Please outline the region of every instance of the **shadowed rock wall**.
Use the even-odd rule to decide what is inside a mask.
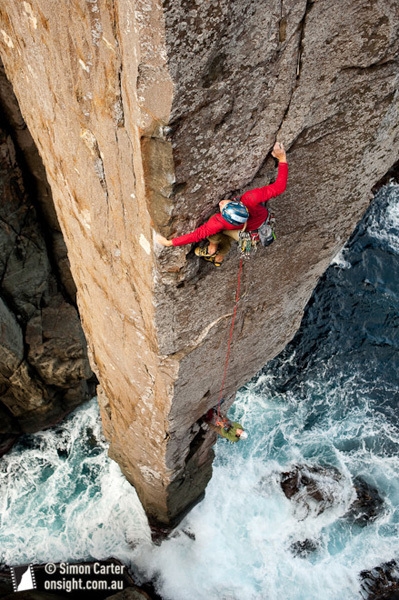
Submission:
[[[54,213],[47,221],[48,241],[43,234],[44,222],[39,223],[40,201],[51,195],[47,185],[43,167],[34,144],[20,114],[12,89],[0,69],[0,103],[2,110],[0,125],[0,310],[1,336],[0,367],[0,454],[8,448],[19,433],[36,431],[57,421],[80,403],[92,396],[95,389],[93,377],[87,356],[86,343],[74,302],[74,289],[67,264],[66,249],[62,247],[62,234],[56,230],[56,219]],[[52,258],[58,255],[60,268],[53,269]],[[28,162],[32,165],[28,177],[26,166]]]
[[[78,291],[78,303],[93,365],[102,386],[99,396],[105,431],[111,442],[111,454],[137,489],[152,523],[172,524],[200,497],[211,474],[213,434],[200,428],[201,418],[218,399],[237,276],[238,257],[233,251],[220,271],[198,260],[190,248],[162,249],[153,245],[153,230],[168,236],[184,233],[203,222],[223,197],[270,182],[276,173],[270,151],[277,137],[289,148],[290,178],[287,192],[271,203],[277,218],[278,241],[244,264],[242,299],[234,336],[226,394],[231,399],[235,390],[283,348],[298,327],[304,307],[320,275],[343,244],[370,200],[370,189],[398,158],[398,7],[396,1],[344,2],[337,11],[335,0],[276,0],[209,1],[75,0],[60,8],[56,0],[36,0],[20,3],[4,0],[0,12],[0,52],[29,128],[43,158]]]

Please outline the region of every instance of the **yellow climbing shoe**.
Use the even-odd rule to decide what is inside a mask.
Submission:
[[[209,258],[215,255],[217,253],[209,254],[208,251],[208,246],[204,246],[206,247],[196,247],[194,251],[195,255],[207,259],[205,258]]]

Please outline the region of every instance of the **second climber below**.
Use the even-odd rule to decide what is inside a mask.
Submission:
[[[268,210],[263,204],[272,198],[282,194],[286,189],[288,174],[288,167],[285,150],[282,143],[276,142],[273,148],[272,154],[278,161],[278,174],[274,183],[245,192],[239,200],[224,199],[219,202],[220,212],[214,215],[206,222],[192,232],[169,240],[160,235],[156,236],[156,241],[166,247],[175,246],[180,246],[193,243],[197,243],[206,238],[209,243],[205,248],[196,247],[195,254],[219,267],[230,249],[232,241],[238,241],[240,231],[244,229],[248,232],[254,232],[268,219]]]

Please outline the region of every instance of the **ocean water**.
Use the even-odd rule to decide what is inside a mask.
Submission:
[[[145,516],[133,488],[123,478],[116,464],[107,458],[95,400],[77,410],[65,422],[52,430],[25,437],[0,463],[0,562],[10,565],[116,557],[132,566],[142,581],[156,580],[159,593],[166,600],[351,600],[362,598],[359,573],[399,556],[399,392],[398,388],[399,302],[399,186],[391,184],[381,189],[347,246],[336,257],[318,285],[306,311],[300,331],[280,356],[267,364],[261,373],[240,390],[229,416],[240,421],[249,432],[248,440],[233,444],[221,439],[217,444],[214,474],[202,503],[195,507],[170,538],[158,546],[152,544]],[[280,486],[280,474],[302,464],[338,468],[341,478],[323,482],[334,502],[322,512],[312,502],[287,500]],[[364,527],[343,518],[354,498],[353,481],[358,475],[378,490],[384,502],[378,518]],[[314,550],[300,555],[294,553],[293,544],[311,539]]]

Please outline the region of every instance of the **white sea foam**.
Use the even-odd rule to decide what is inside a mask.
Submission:
[[[347,269],[351,268],[351,263],[345,259],[345,248],[343,248],[335,255],[330,264],[338,267],[342,269]]]
[[[1,538],[0,562],[12,565],[34,562],[59,561],[109,557],[117,550],[119,558],[128,560],[134,544],[149,538],[149,530],[143,510],[135,492],[122,475],[118,466],[107,457],[107,445],[102,436],[96,403],[94,399],[88,406],[79,408],[63,425],[28,438],[26,448],[16,447],[1,460],[0,467],[0,534]]]

